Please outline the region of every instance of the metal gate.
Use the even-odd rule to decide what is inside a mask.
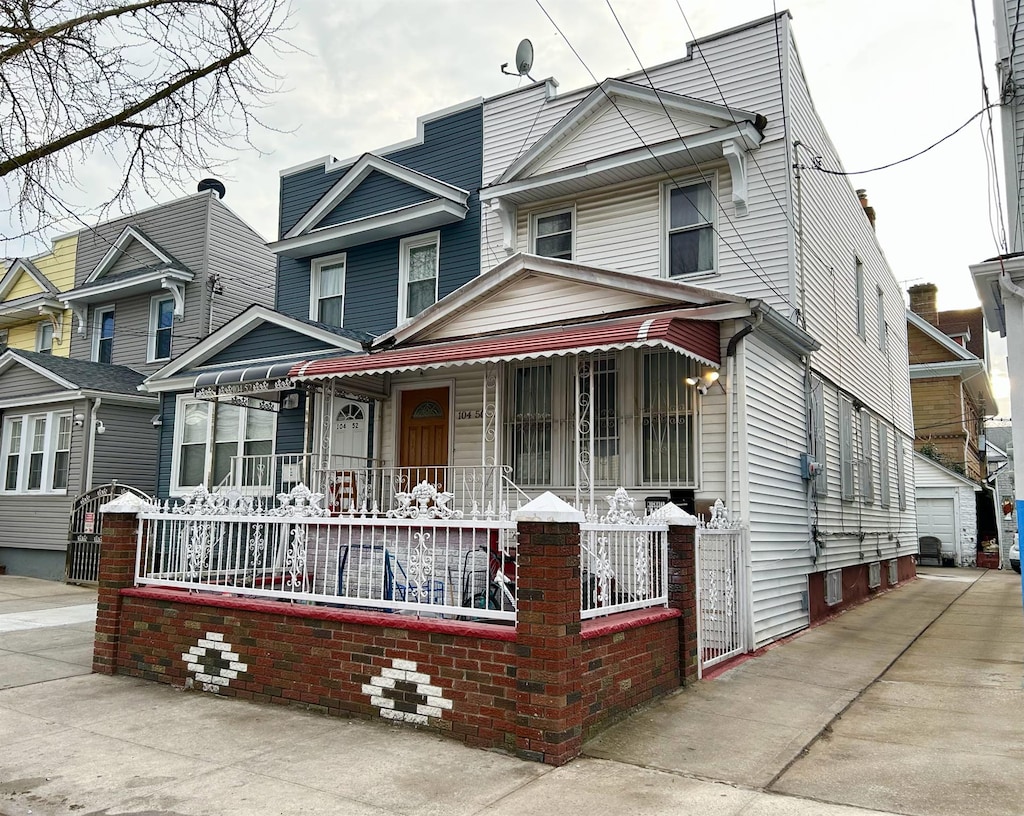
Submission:
[[[65,577],[66,583],[85,584],[98,583],[101,531],[99,507],[122,494],[131,493],[148,501],[152,498],[135,487],[115,482],[99,486],[79,496],[72,507],[68,532]]]
[[[696,532],[696,565],[699,673],[716,664],[748,650],[747,615],[747,595],[745,587],[745,528],[736,520],[731,520],[721,500],[715,502],[709,521],[698,524]]]

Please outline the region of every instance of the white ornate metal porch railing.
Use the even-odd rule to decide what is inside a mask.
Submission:
[[[731,517],[721,500],[716,500],[708,519],[699,523],[696,532],[696,558],[699,672],[747,650],[749,638],[746,613],[748,600],[745,578],[746,552],[746,530],[739,520]]]
[[[666,524],[650,518],[636,515],[633,510],[634,501],[622,487],[607,497],[608,513],[581,525],[581,618],[587,619],[629,610],[668,605],[668,529]]]
[[[224,594],[420,614],[500,621],[515,621],[515,582],[516,524],[504,519],[466,520],[428,483],[410,492],[409,501],[382,517],[330,517],[320,495],[300,485],[270,503],[232,490],[211,494],[199,487],[181,504],[154,506],[140,514],[136,584],[211,591]]]
[[[324,496],[323,507],[333,515],[343,514],[364,517],[379,517],[402,511],[408,496],[422,483],[432,486],[460,518],[500,520],[531,498],[511,481],[511,468],[507,466],[458,467],[454,466],[406,467],[386,466],[379,460],[337,455],[328,457],[310,454],[281,454],[233,457],[230,475],[217,487],[217,492],[236,491],[240,494],[269,500],[301,483]]]

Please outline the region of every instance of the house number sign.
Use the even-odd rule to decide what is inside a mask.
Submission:
[[[483,410],[480,409],[476,410],[465,410],[457,412],[456,417],[457,421],[463,421],[475,419],[482,419],[484,415]]]

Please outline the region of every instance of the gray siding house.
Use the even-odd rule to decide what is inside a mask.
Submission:
[[[97,487],[117,480],[150,494],[157,492],[160,398],[140,390],[143,379],[253,303],[272,303],[275,262],[263,239],[223,204],[215,191],[207,190],[79,232],[73,287],[56,295],[71,312],[70,359],[8,348],[0,358],[0,564],[13,573],[54,579],[64,577],[70,513],[77,499]]]

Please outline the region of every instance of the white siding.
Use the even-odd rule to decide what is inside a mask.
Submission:
[[[745,339],[742,355],[744,372],[743,397],[747,421],[741,444],[746,451],[748,480],[747,499],[742,515],[749,521],[752,574],[752,595],[755,643],[759,645],[807,625],[808,613],[804,597],[807,588],[806,575],[811,569],[814,548],[809,525],[807,486],[801,475],[799,455],[807,450],[807,431],[804,418],[804,372],[799,363],[757,338],[756,334]]]

